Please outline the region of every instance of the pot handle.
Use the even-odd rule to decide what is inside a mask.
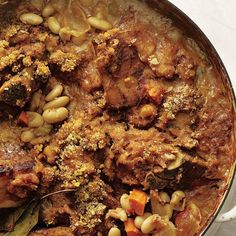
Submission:
[[[218,215],[215,221],[219,223],[220,223],[233,220],[236,219],[236,206],[234,206],[231,210],[225,213],[222,213]]]

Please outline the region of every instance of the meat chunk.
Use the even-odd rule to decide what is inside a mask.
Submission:
[[[30,99],[33,92],[39,88],[43,84],[44,84],[51,75],[51,72],[46,61],[42,60],[43,61],[37,60],[32,59],[37,52],[37,48],[34,46],[32,46],[31,51],[27,51],[28,55],[24,57],[22,61],[16,61],[11,69],[13,71],[7,74],[4,70],[1,74],[1,78],[0,79],[1,83],[0,92],[0,100],[11,106],[23,107]],[[25,67],[23,70],[22,63]]]
[[[51,74],[50,70],[46,61],[46,55],[45,53],[46,49],[44,41],[46,40],[47,36],[41,27],[36,30],[28,26],[14,25],[12,27],[7,25],[6,29],[1,32],[1,37],[6,40],[1,40],[0,47],[1,56],[0,61],[0,67],[1,75],[0,100],[9,105],[22,108],[29,100],[31,96],[31,94],[49,78]]]
[[[29,73],[26,72],[21,74],[14,76],[3,84],[0,89],[0,96],[1,100],[10,105],[15,106],[23,107],[29,99],[32,92],[32,78]]]
[[[198,146],[198,141],[196,138],[196,133],[194,130],[194,126],[196,122],[197,116],[197,115],[193,113],[191,114],[183,112],[179,112],[175,117],[175,119],[170,122],[168,126],[168,130],[173,137],[174,137],[174,141],[175,145],[183,148],[188,150],[192,150]]]
[[[91,92],[95,90],[95,89],[99,89],[102,85],[102,84],[99,72],[98,71],[94,64],[95,63],[89,63],[89,64],[84,67],[84,68],[79,71],[79,76],[78,74],[79,79],[79,83],[82,89],[87,92]]]
[[[112,38],[105,39],[98,45],[97,50],[98,57],[96,63],[102,78],[102,84],[104,89],[107,102],[110,107],[118,109],[119,108],[133,106],[139,102],[142,98],[140,88],[140,81],[144,71],[147,66],[140,60],[138,53],[137,48],[130,43],[133,34],[126,31],[125,30],[124,35],[111,32],[111,34],[114,33]]]
[[[195,186],[201,185],[209,181],[208,174],[210,173],[209,164],[203,160],[195,153],[189,153],[173,145],[167,137],[153,128],[146,130],[139,130],[131,127],[127,132],[122,127],[118,126],[115,128],[107,130],[112,140],[112,147],[106,151],[105,167],[104,171],[111,180],[119,178],[121,182],[130,185],[136,185],[141,183],[146,188],[155,188],[162,189],[168,187],[175,189],[181,188],[191,188]],[[216,181],[213,177],[211,181]],[[194,178],[197,181],[193,181]]]
[[[139,88],[139,84],[138,79],[142,73],[144,66],[139,60],[137,53],[134,48],[130,47],[126,44],[122,45],[122,43],[117,53],[109,65],[107,65],[103,74],[105,73],[105,76],[103,76],[103,86],[105,91],[106,97],[108,103],[111,107],[118,108],[135,105],[139,101],[140,97]]]
[[[138,35],[135,44],[137,46],[140,57],[143,62],[147,62],[152,69],[155,72],[157,77],[164,77],[168,79],[173,79],[177,75],[181,80],[186,80],[194,78],[196,74],[197,64],[191,56],[191,54],[185,49],[181,48],[179,44],[174,44],[166,37],[160,37],[156,38],[148,31],[144,34],[141,29]]]
[[[6,187],[9,183],[9,176],[4,174],[5,173],[1,173],[0,180],[0,208],[7,208],[16,207],[20,205],[23,201],[16,196],[15,196],[11,194],[7,191]],[[3,172],[3,170],[0,171]]]
[[[111,107],[114,108],[120,108],[124,107],[133,106],[138,103],[139,99],[140,101],[140,96],[138,88],[138,82],[136,78],[132,77],[128,77],[120,79],[115,82],[116,81],[112,81],[108,78],[103,77],[103,82],[105,92],[105,96],[107,104]]]
[[[132,185],[138,184],[143,182],[147,173],[152,169],[159,169],[166,168],[168,163],[170,160],[160,157],[165,154],[165,149],[171,151],[171,147],[162,145],[161,146],[157,145],[163,141],[164,137],[153,128],[146,130],[139,130],[132,128],[127,131],[125,131],[124,127],[117,127],[108,131],[113,143],[110,151],[109,149],[106,156],[105,165],[105,172],[111,179],[115,178],[119,178],[122,182],[127,184]]]
[[[33,191],[37,190],[39,183],[39,179],[36,173],[22,173],[24,174],[20,174],[16,175],[14,179],[12,180],[7,188],[8,192],[18,197],[22,198],[26,198],[28,195],[29,191]]]
[[[31,160],[19,161],[12,166],[10,166],[10,163],[7,163],[1,160],[1,164],[5,169],[9,168],[7,172],[6,170],[1,178],[5,179],[6,186],[2,186],[4,190],[1,191],[3,194],[2,198],[7,202],[9,196],[9,199],[15,199],[16,202],[26,198],[34,191],[38,188],[39,180],[36,174],[33,169],[35,163]],[[1,204],[1,207],[5,208],[4,200]],[[11,207],[13,206],[9,206],[7,207]]]
[[[44,223],[48,225],[54,226],[59,224],[63,225],[67,225],[78,217],[75,209],[71,204],[71,199],[70,195],[62,192],[54,195],[52,195],[42,201],[41,208],[41,219],[42,217]],[[51,190],[51,192],[54,192],[59,191],[60,187],[61,186],[55,185]]]
[[[0,179],[1,183],[0,191],[1,195],[0,197],[2,200],[0,206],[1,208],[14,207],[18,205],[25,199],[34,191],[38,188],[39,180],[33,169],[34,165],[34,162],[32,157],[28,155],[13,144],[5,144],[8,146],[4,148],[1,144],[0,164],[2,171]]]
[[[18,140],[19,134],[19,128],[6,123],[1,123],[1,130],[0,157],[0,171],[1,169],[0,178],[0,196],[1,202],[0,207],[3,208],[10,207],[14,207],[18,205],[34,191],[37,189],[39,182],[37,175],[34,170],[34,158],[36,154],[34,151],[30,152],[27,152],[22,149],[20,145],[20,140]]]
[[[158,173],[149,172],[146,176],[145,183],[144,181],[144,185],[146,188],[155,189],[162,189],[169,188],[177,190],[178,189],[190,189],[190,190],[196,187],[196,186],[200,186],[215,180],[211,180],[205,177],[206,176],[207,168],[206,163],[192,161],[190,158],[189,160],[185,160],[184,164],[175,169],[171,170],[166,169]]]
[[[148,61],[150,66],[155,72],[158,77],[162,77],[171,78],[175,75],[175,64],[173,60],[174,56],[176,52],[177,48],[167,40],[164,37],[161,42],[160,40],[158,43],[156,52],[152,55],[149,56]]]
[[[45,82],[45,78],[41,77],[33,77],[33,70],[30,68],[26,69],[25,69],[5,82],[4,82],[0,88],[0,101],[2,101],[11,106],[23,107],[30,99],[33,92],[44,82]],[[38,73],[40,73],[39,70]]]
[[[180,83],[170,91],[167,95],[163,104],[163,107],[160,113],[159,122],[157,126],[160,128],[164,128],[167,124],[170,121],[175,119],[176,115],[180,112],[196,112],[201,106],[203,102],[202,98],[201,100],[201,95],[195,92],[193,87],[186,84],[182,84]]]
[[[105,215],[106,205],[112,198],[112,189],[108,186],[101,180],[97,177],[93,178],[95,179],[90,179],[87,183],[77,187],[77,191],[73,194],[60,193],[53,195],[46,199],[42,202],[41,211],[41,215],[43,222],[49,225],[54,226],[59,224],[62,225],[73,225],[73,232],[77,235],[94,235],[98,227],[101,227],[101,218]],[[54,191],[57,189],[61,189],[59,185],[57,185]],[[115,203],[114,199],[112,202]]]
[[[191,78],[194,78],[196,74],[197,66],[196,64],[191,57],[186,51],[182,49],[177,52],[175,60],[177,65],[176,66],[175,72],[179,77],[180,78],[184,80],[187,80]]]
[[[221,107],[218,105],[213,105],[204,113],[200,113],[200,121],[196,131],[197,133],[197,138],[199,141],[198,149],[202,152],[204,153],[209,152],[216,154],[219,146],[224,146],[226,142],[227,138],[229,138],[230,131],[231,127],[231,121],[232,117],[222,111],[226,108]]]

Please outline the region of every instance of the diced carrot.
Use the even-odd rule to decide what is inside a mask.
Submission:
[[[129,198],[130,205],[132,209],[137,215],[142,216],[144,213],[145,206],[147,201],[147,194],[145,192],[135,189],[132,191],[131,192]]]
[[[142,234],[139,229],[135,226],[134,221],[135,220],[131,218],[127,218],[129,219],[124,223],[125,227],[125,229],[127,236],[142,236]]]
[[[18,122],[19,124],[27,126],[28,124],[28,118],[26,112],[22,111],[19,116],[18,118]]]

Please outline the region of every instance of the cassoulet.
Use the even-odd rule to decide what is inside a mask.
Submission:
[[[226,89],[204,52],[195,42],[173,24],[171,20],[149,7],[144,1],[132,0],[32,0],[8,2],[8,11],[4,10],[4,2],[1,8],[0,51],[0,229],[0,235],[17,236],[71,236],[75,235],[96,236],[191,236],[198,235],[218,206],[227,185],[227,180],[232,162],[232,146],[233,118],[231,101]]]

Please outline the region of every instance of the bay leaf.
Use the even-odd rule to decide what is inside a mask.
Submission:
[[[19,219],[16,224],[13,231],[8,233],[4,234],[4,236],[27,236],[34,226],[38,223],[39,211],[39,204],[36,202],[32,202],[28,207],[27,209]]]
[[[19,207],[14,209],[8,209],[9,212],[4,215],[4,219],[5,220],[1,221],[0,229],[3,231],[12,231],[14,229],[14,225],[26,210],[30,203],[31,202],[28,202]]]

